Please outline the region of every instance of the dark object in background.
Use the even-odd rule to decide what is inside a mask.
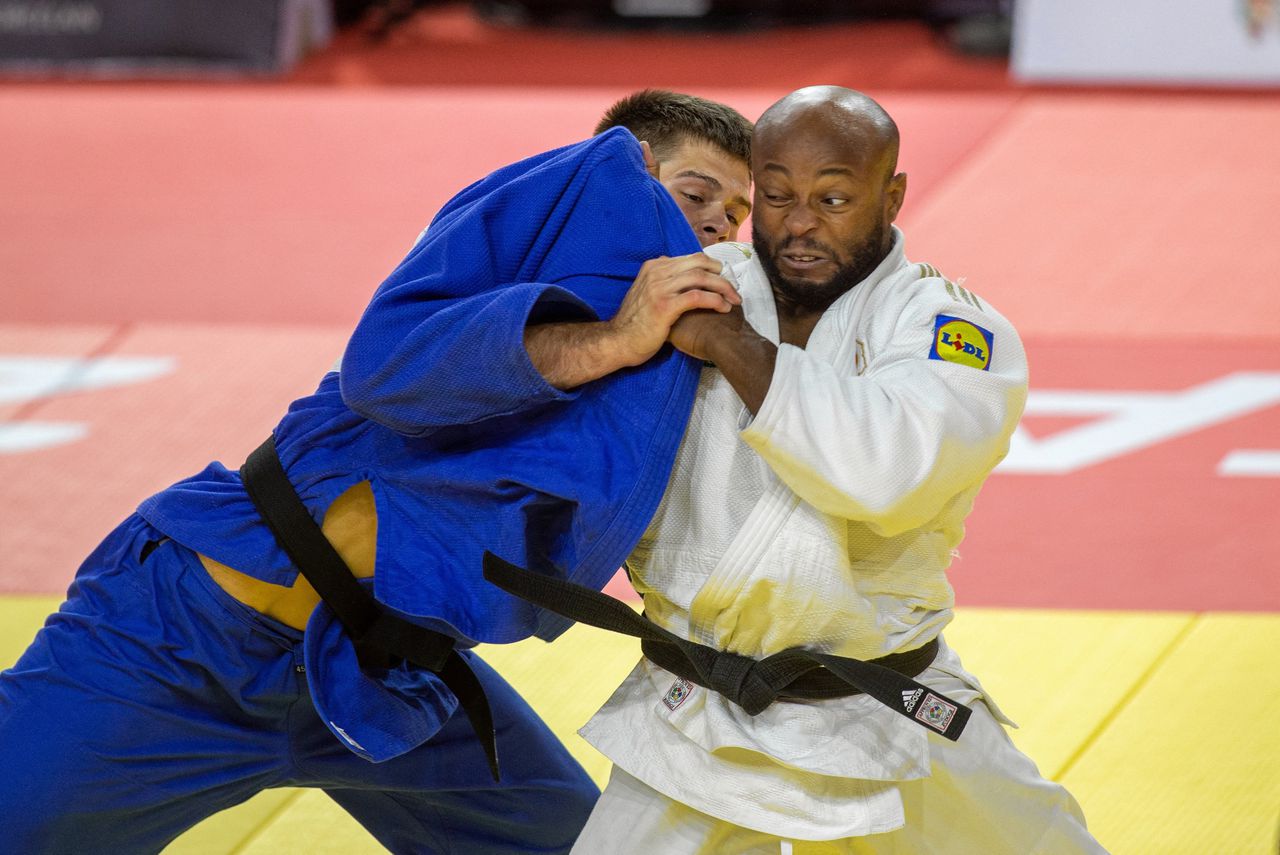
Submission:
[[[758,29],[776,26],[804,26],[852,20],[917,19],[928,23],[955,51],[972,55],[1003,56],[1008,54],[1011,28],[1010,17],[1011,0],[471,0],[477,14],[490,21],[513,26],[648,27],[699,29]]]
[[[472,6],[482,17],[514,24],[537,25],[628,25],[689,23],[707,26],[740,26],[763,27],[785,24],[794,26],[858,19],[918,19],[948,21],[980,14],[1007,14],[1008,0],[473,0]]]
[[[365,31],[372,40],[379,41],[386,38],[394,29],[402,24],[420,9],[433,4],[433,0],[335,0],[334,5],[335,20],[338,26],[356,25]]]
[[[0,0],[0,70],[24,73],[59,73],[109,76],[268,73],[287,70],[307,51],[328,41],[333,29],[331,0],[79,0]]]
[[[332,4],[335,26],[342,27],[359,22],[366,16],[373,7],[382,5],[386,0],[333,0]]]
[[[514,25],[645,26],[687,26],[703,28],[761,28],[779,25],[807,25],[862,18],[920,17],[929,5],[929,0],[473,0],[473,6],[481,17]]]
[[[925,18],[956,53],[980,57],[1007,57],[1010,51],[1012,35],[1012,0],[932,0]]]
[[[1012,23],[1009,16],[996,14],[981,14],[958,19],[943,26],[941,30],[951,48],[957,52],[972,56],[995,57],[1007,57],[1010,53],[1012,37]]]

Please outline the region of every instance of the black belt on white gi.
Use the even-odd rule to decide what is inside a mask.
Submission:
[[[359,582],[314,521],[285,474],[271,436],[250,455],[239,471],[250,498],[285,553],[335,614],[354,644],[361,666],[367,669],[390,668],[404,661],[436,673],[457,698],[485,752],[494,780],[500,779],[492,714],[482,685],[454,647],[455,639],[389,614]]]
[[[643,655],[667,671],[721,694],[754,716],[777,700],[820,700],[866,693],[896,712],[953,741],[959,738],[972,710],[911,678],[925,670],[937,656],[939,644],[936,638],[919,649],[866,661],[792,648],[758,660],[687,641],[665,630],[614,597],[553,577],[533,573],[486,552],[484,558],[484,578],[511,593],[552,612],[596,627],[641,638]]]

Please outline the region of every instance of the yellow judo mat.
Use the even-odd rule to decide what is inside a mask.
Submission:
[[[1280,676],[1280,614],[1166,613],[980,609],[962,610],[945,636],[1008,714],[1021,725],[1012,737],[1048,776],[1062,782],[1076,795],[1097,838],[1114,855],[1273,855],[1280,849]],[[609,763],[575,734],[639,657],[637,641],[578,625],[551,645],[536,640],[481,648],[482,654],[520,690],[600,784],[606,780]],[[164,851],[169,855],[277,855],[281,853],[380,853],[386,851],[321,791],[270,790],[193,828]],[[8,667],[22,651],[58,599],[49,597],[0,597],[0,663]]]

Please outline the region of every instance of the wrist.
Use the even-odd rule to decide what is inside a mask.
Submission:
[[[731,333],[709,336],[704,346],[708,360],[718,365],[739,363],[750,364],[758,364],[763,356],[772,361],[772,354],[777,348],[747,323]]]
[[[641,365],[653,355],[652,349],[647,349],[647,344],[636,335],[634,320],[629,323],[616,316],[600,323],[598,328],[593,331],[595,340],[595,356],[611,372],[621,369]]]
[[[753,416],[760,408],[771,384],[777,357],[777,346],[748,326],[734,334],[725,336],[718,336],[708,344],[706,355],[728,381]]]

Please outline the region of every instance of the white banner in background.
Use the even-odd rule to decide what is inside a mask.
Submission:
[[[1280,85],[1280,0],[1015,0],[1011,71],[1021,81],[1035,82],[1257,86]]]

